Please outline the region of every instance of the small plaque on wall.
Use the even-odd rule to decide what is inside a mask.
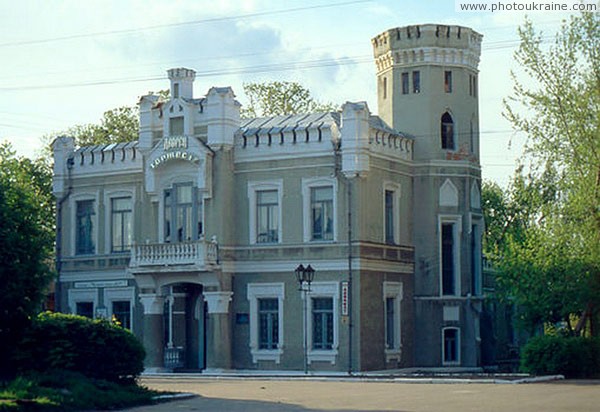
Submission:
[[[236,313],[236,324],[249,324],[249,314],[247,313]]]

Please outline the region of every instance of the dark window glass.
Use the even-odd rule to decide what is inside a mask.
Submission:
[[[127,329],[131,329],[131,306],[130,301],[112,301],[112,311],[113,317],[122,327]]]
[[[402,73],[401,77],[402,83],[402,94],[408,94],[409,92],[409,73],[405,72],[406,73]]]
[[[312,298],[312,339],[313,349],[332,349],[333,345],[333,298]]]
[[[452,72],[450,71],[445,71],[444,74],[444,89],[446,93],[451,93],[452,91]]]
[[[454,260],[454,224],[450,223],[444,223],[442,226],[442,282],[442,295],[454,295],[456,291]]]
[[[387,348],[395,348],[395,302],[395,298],[391,297],[387,297],[385,300],[386,318],[386,344]]]
[[[383,90],[383,97],[384,99],[387,98],[387,77],[383,77],[383,86],[382,84]]]
[[[258,299],[259,343],[259,349],[275,349],[278,347],[279,339],[279,335],[278,331],[279,327],[278,310],[278,298],[264,298],[262,299]]]
[[[95,213],[94,210],[94,200],[86,200],[76,202],[76,254],[92,254],[95,252],[94,237],[94,232],[93,217]]]
[[[278,242],[279,221],[278,223],[279,215],[278,194],[277,190],[271,190],[267,191],[259,191],[256,193],[257,229],[257,243],[273,243]]]
[[[88,317],[89,318],[93,318],[93,302],[77,302],[76,305],[76,314],[82,316]]]
[[[454,150],[454,125],[453,120],[451,116],[447,111],[442,115],[441,122],[441,143],[442,149],[450,150]]]
[[[420,71],[414,71],[412,72],[413,80],[413,93],[420,93],[421,90],[420,85]]]
[[[394,234],[394,192],[389,190],[385,190],[385,239],[386,243],[391,244],[395,243]]]
[[[311,188],[311,214],[312,240],[333,240],[333,226],[334,222],[333,199],[333,187],[323,187]]]
[[[444,362],[458,362],[458,329],[444,329]]]
[[[111,199],[111,250],[114,252],[121,252],[128,251],[132,243],[132,214],[131,197],[125,197],[123,198],[115,198]]]
[[[189,183],[174,185],[172,189],[165,190],[164,195],[164,242],[183,242],[201,239],[203,231],[202,218],[202,197],[200,192]]]

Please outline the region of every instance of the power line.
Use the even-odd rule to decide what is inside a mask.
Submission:
[[[161,24],[136,28],[75,34],[51,38],[27,40],[0,43],[0,47],[20,46],[38,44],[44,44],[53,42],[101,36],[114,35],[129,34],[152,30],[174,27],[186,26],[245,19],[273,15],[291,13],[308,10],[312,10],[372,2],[374,0],[356,0],[319,5],[308,6],[259,12],[230,16],[218,17],[194,20],[184,22]]]

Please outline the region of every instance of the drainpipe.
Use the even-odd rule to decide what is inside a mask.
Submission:
[[[346,178],[347,187],[348,220],[348,296],[348,321],[349,325],[348,368],[348,374],[351,375],[353,370],[352,364],[353,360],[353,355],[352,351],[353,345],[353,333],[352,298],[353,282],[352,259],[352,190],[351,192],[352,182],[350,178]]]
[[[56,223],[56,236],[55,243],[56,247],[55,266],[57,274],[57,277],[55,285],[55,312],[61,312],[61,285],[60,278],[62,267],[62,212],[63,204],[69,197],[72,191],[72,183],[71,172],[74,165],[74,159],[71,155],[67,160],[67,183],[68,181],[67,192],[61,198],[57,200],[56,207],[57,212]]]

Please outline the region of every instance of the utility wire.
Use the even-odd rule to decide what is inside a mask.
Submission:
[[[183,22],[161,24],[136,28],[76,34],[44,39],[25,40],[0,43],[0,47],[20,46],[38,44],[44,44],[53,42],[101,36],[127,34],[159,29],[203,24],[236,20],[273,15],[292,13],[301,11],[328,8],[371,2],[374,0],[357,0],[326,4],[291,8],[259,12],[230,16],[218,17],[194,20]]]

